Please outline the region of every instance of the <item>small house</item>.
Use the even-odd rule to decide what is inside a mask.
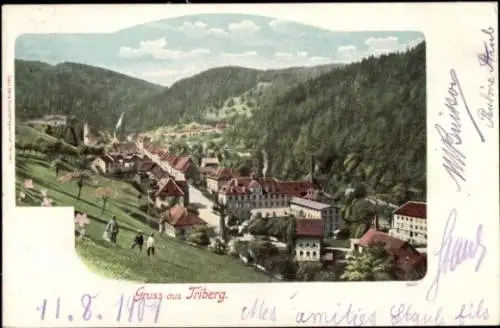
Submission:
[[[91,164],[91,168],[92,167],[101,173],[107,173],[111,170],[116,168],[118,165],[116,158],[108,154],[105,155],[101,156],[100,156],[93,160]]]
[[[141,162],[142,164],[142,159],[139,155],[135,154],[131,154],[133,155],[127,155],[123,157],[123,165],[125,169],[134,168],[138,168],[140,164]]]
[[[321,261],[321,245],[324,232],[324,224],[322,220],[318,219],[297,219],[295,247],[294,252],[294,259],[297,261]]]
[[[227,183],[234,177],[239,176],[232,169],[220,167],[213,172],[207,175],[206,179],[207,189],[213,193],[217,193],[221,187]]]
[[[175,164],[172,171],[172,175],[178,180],[196,179],[198,174],[198,170],[197,166],[189,155],[185,157],[181,157]]]
[[[388,232],[391,236],[419,245],[427,245],[427,215],[426,202],[408,201],[393,212],[393,217],[391,230]]]
[[[179,237],[184,238],[188,236],[194,226],[204,225],[208,224],[203,220],[195,213],[189,210],[185,207],[181,205],[175,205],[167,211],[165,219],[160,229],[164,229],[166,234],[172,237]]]
[[[420,253],[406,241],[393,237],[386,233],[378,231],[374,228],[370,228],[359,240],[353,242],[352,249],[353,247],[353,253],[361,253],[370,247],[381,246],[394,258],[396,264],[400,270],[400,274],[407,275],[411,275],[416,272],[426,271],[427,259],[425,255]]]
[[[198,170],[200,180],[205,181],[209,175],[214,173],[216,169],[212,167],[199,167]]]
[[[155,204],[157,208],[167,207],[174,201],[180,204],[184,204],[184,195],[185,197],[184,191],[175,181],[175,180],[171,178],[167,178],[160,183],[159,187],[155,193]]]
[[[208,167],[215,168],[219,167],[220,163],[217,157],[206,157],[201,159],[201,163],[200,167]]]

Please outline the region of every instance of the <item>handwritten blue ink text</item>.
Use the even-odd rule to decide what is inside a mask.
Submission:
[[[460,325],[466,325],[468,320],[488,320],[489,316],[488,309],[484,305],[484,299],[481,299],[477,304],[473,302],[466,304],[462,304],[459,313],[455,317],[455,321]]]
[[[264,300],[255,299],[253,305],[249,308],[246,306],[243,307],[241,311],[241,319],[244,320],[252,318],[255,318],[259,320],[268,321],[276,321],[276,307],[267,305]]]
[[[296,313],[296,323],[300,324],[327,325],[332,326],[345,325],[362,326],[367,325],[376,326],[376,311],[366,311],[360,308],[354,309],[352,303],[343,309],[341,304],[337,302],[337,311],[329,312],[314,312],[300,311]]]
[[[434,300],[438,293],[439,285],[441,276],[449,272],[453,272],[465,261],[477,258],[475,269],[476,273],[480,268],[486,255],[487,248],[482,242],[483,227],[480,223],[477,227],[474,241],[459,237],[454,236],[454,231],[457,215],[456,209],[452,209],[447,220],[444,230],[439,250],[435,251],[434,255],[438,257],[438,266],[437,273],[427,293],[426,297],[428,301]]]
[[[486,67],[488,74],[489,74],[486,81],[486,86],[481,84],[480,91],[480,96],[486,101],[485,107],[478,108],[477,114],[480,120],[485,121],[488,128],[493,128],[494,126],[493,114],[494,110],[494,98],[495,84],[496,80],[494,63],[495,53],[495,37],[494,33],[495,31],[493,27],[489,27],[488,29],[482,29],[481,32],[487,36],[488,40],[483,42],[484,48],[482,52],[478,56],[480,66]]]
[[[412,304],[401,304],[392,306],[390,311],[391,325],[406,325],[411,324],[415,326],[426,325],[444,325],[444,318],[442,313],[443,311],[442,307],[437,308],[436,312],[431,314],[427,313],[421,313],[412,309]]]

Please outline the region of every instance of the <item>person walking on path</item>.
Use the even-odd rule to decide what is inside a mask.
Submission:
[[[139,249],[139,252],[141,252],[143,247],[144,241],[144,237],[141,230],[138,230],[136,235],[135,236],[133,243],[131,247],[131,249],[134,249],[137,245]]]
[[[109,237],[110,235],[110,241],[115,244],[116,244],[117,240],[117,236],[119,232],[119,227],[115,216],[113,216],[111,220],[108,223],[106,227],[106,232],[107,230]]]
[[[148,237],[146,244],[147,250],[147,255],[150,256],[154,256],[155,254],[155,246],[154,233],[150,233],[152,234]]]

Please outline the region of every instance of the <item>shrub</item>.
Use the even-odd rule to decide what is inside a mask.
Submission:
[[[216,235],[212,227],[206,226],[197,226],[192,229],[187,238],[188,241],[196,244],[202,246],[206,246],[210,244],[210,238],[212,238]]]
[[[221,239],[217,237],[216,237],[214,238],[213,238],[209,247],[212,251],[213,252],[217,254],[226,254],[228,249],[227,245]]]
[[[315,281],[320,271],[321,273],[322,267],[321,263],[311,262],[302,262],[298,267],[296,274],[296,278],[301,281]]]

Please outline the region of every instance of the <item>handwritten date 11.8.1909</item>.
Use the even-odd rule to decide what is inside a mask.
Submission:
[[[47,319],[51,310],[54,319],[65,319],[70,322],[80,319],[84,321],[99,320],[103,320],[103,314],[98,312],[97,307],[93,305],[93,301],[99,296],[86,293],[81,296],[80,301],[81,309],[77,311],[70,306],[63,308],[61,297],[57,297],[52,303],[45,299],[35,308],[39,314],[42,321]],[[128,322],[143,322],[147,309],[150,315],[148,319],[154,323],[158,323],[159,315],[161,310],[162,300],[160,299],[153,302],[150,302],[145,299],[137,300],[129,296],[127,303],[122,293],[116,303],[110,305],[115,308],[114,318],[117,322],[121,322],[124,314],[128,312]],[[71,313],[67,313],[68,309]],[[77,313],[71,312],[76,311]]]

